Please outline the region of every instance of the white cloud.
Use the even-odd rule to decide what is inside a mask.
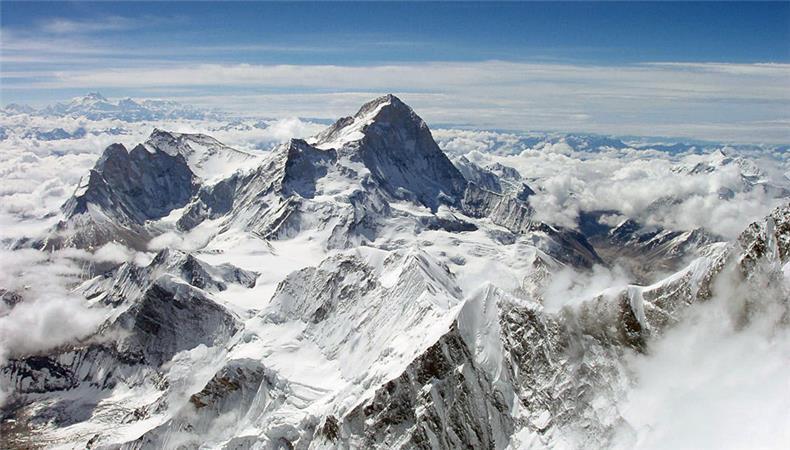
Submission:
[[[92,255],[91,259],[98,263],[104,263],[119,264],[127,262],[133,262],[138,265],[143,266],[149,264],[151,259],[151,255],[136,251],[114,241],[109,242],[98,249]]]
[[[483,165],[495,161],[516,168],[537,193],[529,199],[536,211],[536,219],[563,226],[574,227],[580,211],[611,210],[636,219],[647,225],[657,225],[676,230],[691,230],[699,227],[728,238],[734,238],[750,223],[764,216],[773,208],[784,201],[780,192],[766,193],[760,185],[751,190],[743,180],[741,170],[736,164],[721,166],[714,171],[691,174],[674,171],[678,166],[689,169],[698,163],[715,163],[717,155],[680,154],[631,148],[579,151],[563,138],[524,136],[520,139],[515,134],[503,134],[501,138],[495,137],[497,133],[450,130],[440,130],[436,134],[441,146],[457,154],[468,152],[468,157]],[[761,171],[764,184],[790,190],[790,180],[784,174],[790,170],[790,155],[767,148],[740,149],[730,148],[725,151],[735,156],[740,156]],[[731,198],[721,198],[721,192],[731,192]]]
[[[244,130],[222,129],[209,132],[212,136],[224,143],[238,148],[257,149],[266,148],[279,143],[285,142],[292,138],[305,138],[314,135],[323,130],[327,126],[293,117],[281,119],[269,120],[264,121],[265,127],[260,124],[256,127]]]
[[[580,272],[570,267],[565,267],[552,273],[549,283],[542,291],[544,306],[548,312],[557,312],[566,306],[575,307],[582,301],[591,298],[608,289],[615,289],[627,286],[631,278],[624,268],[617,266],[610,269],[600,265],[596,265],[589,271]]]
[[[725,141],[790,142],[790,132],[786,125],[790,92],[787,88],[790,64],[643,64],[604,66],[493,61],[467,62],[434,62],[363,66],[218,64],[173,63],[163,60],[156,62],[110,64],[63,70],[27,70],[24,80],[6,82],[3,90],[78,89],[114,88],[133,91],[167,88],[193,90],[192,99],[224,108],[281,117],[290,115],[322,117],[351,109],[364,97],[389,92],[400,94],[430,123],[466,124],[494,128],[601,132],[623,134],[685,136]],[[335,98],[336,104],[327,105],[322,100]],[[273,89],[284,91],[276,94],[260,93]]]
[[[12,307],[0,300],[0,366],[10,357],[45,351],[86,336],[95,330],[104,317],[104,312],[97,308],[88,308],[84,303],[84,298],[71,292],[70,288],[84,275],[83,266],[90,256],[86,252],[72,249],[49,253],[28,249],[16,251],[0,250],[0,288],[19,294],[23,300]],[[0,406],[4,400],[4,387],[0,387]]]
[[[684,315],[680,323],[650,343],[646,355],[633,355],[629,364],[636,378],[636,384],[618,408],[634,432],[622,432],[616,436],[617,448],[661,449],[669,448],[731,449],[754,448],[783,448],[789,440],[790,376],[790,332],[782,321],[787,313],[787,289],[766,278],[752,279],[757,285],[749,286],[740,276],[725,272],[714,287],[715,297],[708,302],[692,306]]]
[[[116,31],[128,30],[139,27],[145,23],[144,21],[128,17],[116,16],[106,16],[93,18],[89,20],[78,20],[62,18],[52,18],[41,22],[39,29],[45,33],[60,34],[93,33],[95,32]]]

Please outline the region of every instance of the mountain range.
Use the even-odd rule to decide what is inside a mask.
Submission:
[[[191,107],[173,101],[152,99],[138,100],[127,98],[116,100],[110,100],[99,93],[93,92],[81,97],[75,97],[67,103],[57,103],[40,109],[36,109],[27,105],[13,104],[6,105],[3,112],[10,115],[21,114],[59,117],[63,116],[74,117],[83,117],[90,120],[114,119],[127,122],[149,121],[180,118],[185,119],[200,120],[219,117],[219,113]]]
[[[292,139],[263,154],[234,149],[207,135],[154,130],[146,141],[134,146],[109,145],[62,207],[55,226],[13,243],[16,250],[97,252],[116,245],[149,259],[91,265],[71,291],[102,318],[88,334],[50,349],[10,354],[0,370],[7,397],[0,413],[0,427],[6,447],[297,449],[362,448],[630,448],[639,444],[639,432],[619,408],[634,379],[628,358],[645,354],[699,305],[725,301],[744,327],[767,311],[776,329],[786,329],[789,312],[790,203],[785,202],[730,241],[705,229],[677,230],[643,224],[633,218],[603,220],[621,211],[585,210],[574,228],[541,221],[543,204],[532,200],[543,188],[514,168],[499,163],[487,165],[443,152],[424,120],[396,96],[378,97],[309,139]],[[579,294],[556,287],[568,273],[589,274],[616,261],[628,261],[635,278]],[[756,167],[722,153],[704,164],[676,168],[682,175],[736,165],[747,189],[786,199],[789,193],[769,183]],[[52,109],[52,113],[100,114],[121,109],[129,120],[166,118],[164,105],[112,104],[96,94],[85,101]],[[8,312],[26,303],[26,291],[0,288]]]

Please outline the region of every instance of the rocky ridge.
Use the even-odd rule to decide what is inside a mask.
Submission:
[[[528,186],[506,166],[481,168],[468,161],[451,162],[437,146],[423,120],[391,94],[364,104],[356,115],[341,119],[313,139],[290,141],[261,158],[228,148],[206,136],[154,131],[148,141],[128,151],[121,145],[110,146],[64,209],[63,221],[44,241],[49,248],[96,248],[114,240],[146,252],[154,239],[165,234],[204,233],[208,238],[196,251],[159,250],[146,266],[128,261],[75,287],[88,304],[107,315],[99,328],[85,339],[44,353],[13,355],[0,371],[3,386],[13,386],[11,399],[2,407],[1,428],[9,447],[24,447],[32,436],[44,446],[80,446],[88,448],[525,448],[605,448],[627,425],[616,406],[632,380],[624,360],[629,354],[649,352],[651,342],[684,318],[684,311],[722,294],[725,283],[737,282],[757,294],[745,300],[742,319],[769,300],[788,316],[786,269],[790,255],[790,204],[784,205],[729,244],[663,230],[646,238],[637,225],[625,222],[604,233],[613,246],[657,249],[653,257],[663,260],[692,245],[695,259],[677,272],[650,285],[615,286],[554,309],[548,301],[553,276],[565,267],[584,271],[603,261],[584,233],[535,221]],[[312,250],[318,259],[288,271],[288,262]],[[514,282],[485,271],[488,264],[518,279]]]

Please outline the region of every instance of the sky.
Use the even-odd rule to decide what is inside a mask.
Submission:
[[[363,101],[387,92],[396,93],[432,125],[522,130],[579,131],[626,135],[680,136],[724,141],[790,143],[790,3],[586,3],[494,3],[314,3],[62,2],[24,3],[0,2],[0,103],[26,103],[39,106],[97,90],[108,97],[167,98],[247,115],[334,118],[352,113]]]

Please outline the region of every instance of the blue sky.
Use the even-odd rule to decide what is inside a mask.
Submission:
[[[519,129],[549,129],[636,134],[677,134],[709,138],[722,131],[727,139],[789,141],[790,3],[274,3],[79,3],[19,3],[2,1],[2,102],[42,104],[97,90],[108,96],[173,98],[196,104],[232,109],[244,114],[332,116],[345,113],[369,96],[392,91],[422,110],[431,123]]]

